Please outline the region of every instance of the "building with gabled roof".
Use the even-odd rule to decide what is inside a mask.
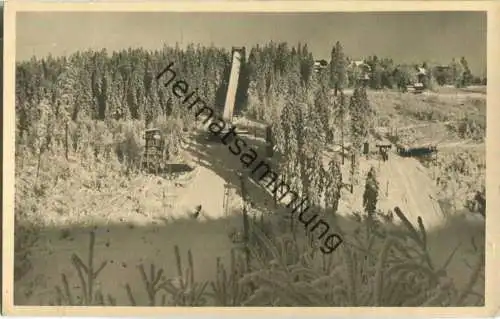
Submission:
[[[320,60],[315,60],[314,65],[314,70],[315,72],[319,72],[320,70],[325,69],[328,67],[328,62],[326,60],[322,59]]]
[[[365,60],[352,60],[348,66],[348,67],[356,71],[357,75],[357,81],[361,82],[364,85],[369,81],[370,77],[371,69],[370,65],[365,62]]]

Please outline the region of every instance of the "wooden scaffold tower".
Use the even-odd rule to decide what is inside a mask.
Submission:
[[[160,169],[162,162],[163,153],[165,146],[165,142],[161,134],[160,129],[156,128],[146,129],[144,136],[145,140],[145,148],[141,163],[141,167],[151,173],[157,173]]]

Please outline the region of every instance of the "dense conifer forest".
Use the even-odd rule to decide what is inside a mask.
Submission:
[[[151,279],[146,274],[147,257],[140,265],[139,272],[148,289],[141,294],[138,281],[115,293],[104,285],[98,290],[92,286],[98,272],[84,280],[81,271],[92,269],[89,265],[84,266],[79,252],[67,256],[69,266],[56,278],[47,279],[49,294],[20,292],[22,301],[58,304],[110,305],[323,306],[468,306],[484,304],[484,224],[471,226],[457,213],[466,210],[468,215],[485,215],[484,197],[486,108],[484,95],[469,90],[486,84],[486,80],[473,75],[464,57],[454,59],[445,66],[418,61],[413,64],[400,64],[388,57],[350,57],[339,42],[333,45],[326,69],[315,68],[316,59],[305,44],[270,43],[248,48],[241,68],[236,95],[235,118],[271,126],[276,155],[273,163],[291,186],[309,199],[344,238],[344,244],[332,256],[321,254],[300,227],[283,217],[283,208],[276,204],[255,203],[257,214],[242,228],[239,217],[246,204],[235,215],[238,223],[223,246],[210,260],[198,259],[196,249],[183,246],[188,252],[179,250],[180,238],[173,238],[165,248],[173,265],[151,260]],[[91,226],[91,221],[100,218],[110,223],[123,221],[121,216],[136,214],[152,217],[157,212],[139,199],[139,188],[155,191],[179,182],[172,176],[164,180],[141,171],[144,129],[159,128],[166,141],[163,162],[185,162],[186,145],[193,142],[201,127],[192,113],[155,77],[172,61],[179,76],[218,112],[222,113],[226,97],[232,58],[230,50],[191,44],[185,48],[167,47],[154,51],[131,48],[117,52],[85,51],[61,57],[36,57],[16,64],[16,155],[16,232],[15,237],[16,281],[31,286],[38,267],[32,256],[47,239],[44,228],[56,227],[59,241],[77,236],[87,252],[87,235],[75,235],[68,225]],[[438,194],[432,201],[439,202],[447,217],[445,226],[431,231],[425,225],[426,217],[394,207],[389,211],[379,208],[382,200],[389,197],[389,184],[379,182],[383,171],[373,155],[363,154],[363,143],[379,139],[383,133],[390,142],[410,144],[429,136],[456,141],[470,141],[462,151],[443,151],[435,161],[411,162],[408,167],[423,170]],[[416,83],[419,67],[428,71],[421,80],[429,95],[416,95],[406,92],[409,85]],[[196,282],[193,269],[201,270],[193,260],[214,265],[214,272]],[[197,220],[171,220],[170,230],[189,226],[202,232]],[[323,155],[337,144],[350,151],[349,157]],[[100,237],[91,230],[89,255],[99,255],[104,248],[93,250]],[[227,228],[221,231],[216,219],[208,219],[203,226],[226,236]],[[446,99],[446,89],[463,93],[462,100]],[[258,200],[240,189],[242,201],[251,206]],[[360,210],[345,212],[347,204],[359,200],[362,204]],[[453,257],[459,246],[468,266],[463,265]],[[82,293],[70,288],[69,279],[81,281]],[[164,190],[158,215],[165,211],[168,203]],[[395,128],[409,128],[410,133],[393,136]],[[119,212],[108,207],[125,201]],[[416,207],[423,211],[427,206],[417,200]],[[128,226],[127,231],[136,231],[140,226]],[[368,68],[358,67],[360,59]],[[106,263],[106,269],[119,266]],[[450,240],[441,245],[443,236]]]

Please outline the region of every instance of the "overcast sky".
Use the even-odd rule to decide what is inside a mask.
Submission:
[[[82,49],[106,47],[110,51],[130,47],[143,47],[149,49],[161,48],[164,43],[173,45],[177,42],[185,44],[190,42],[227,47],[244,45],[248,47],[270,41],[285,41],[291,44],[307,43],[316,58],[329,58],[332,45],[338,40],[343,44],[347,54],[355,58],[359,58],[374,54],[383,57],[391,57],[397,62],[417,62],[425,60],[446,64],[454,57],[465,56],[473,72],[482,75],[486,69],[486,13],[478,12],[342,13],[302,13],[288,14],[234,13],[167,13],[145,12],[138,13],[90,12],[24,12],[17,15],[17,60],[27,59],[34,54],[38,56],[67,54]]]

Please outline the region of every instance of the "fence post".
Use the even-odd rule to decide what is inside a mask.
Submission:
[[[65,127],[65,157],[67,161],[69,158],[69,154],[68,156],[69,151],[68,140],[69,140],[68,135],[68,123],[66,120]]]

